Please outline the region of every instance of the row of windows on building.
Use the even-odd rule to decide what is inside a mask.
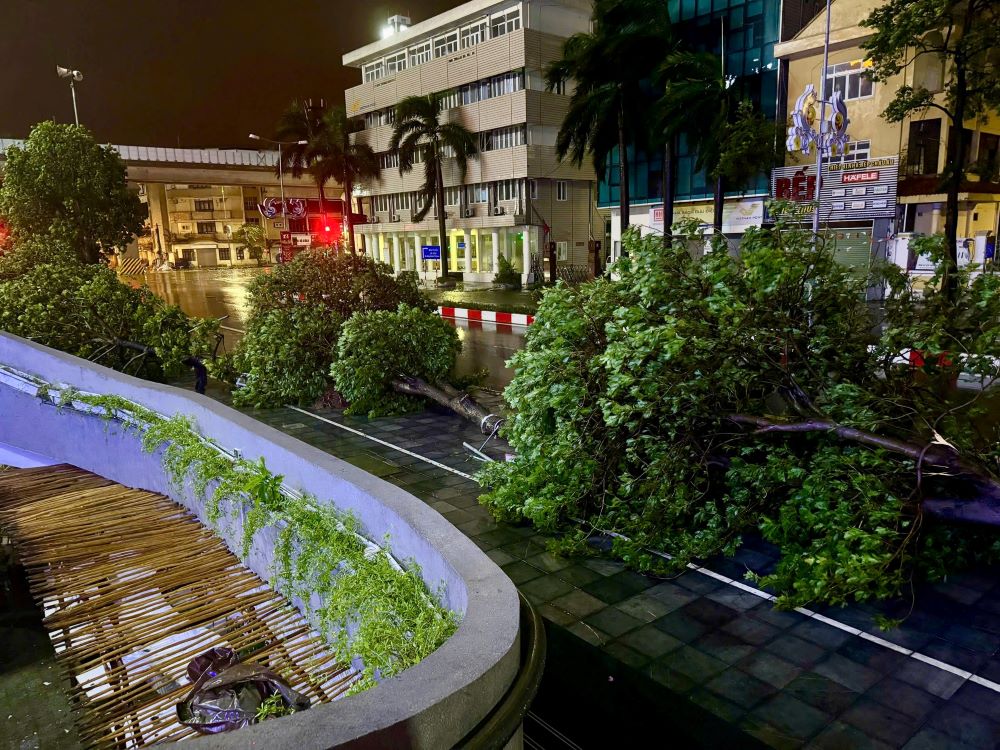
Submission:
[[[362,67],[363,81],[369,82],[392,76],[406,69],[456,52],[476,45],[491,38],[496,38],[517,30],[521,28],[521,14],[520,7],[516,6],[476,20],[468,24],[458,27],[367,64]]]
[[[523,69],[480,80],[451,90],[444,94],[442,101],[442,109],[445,110],[486,100],[523,90],[525,86],[525,76]],[[365,118],[366,129],[395,123],[395,108],[392,107],[366,113]]]
[[[479,137],[479,152],[488,152],[521,146],[527,144],[527,130],[526,125],[516,125],[480,132]],[[399,155],[398,151],[379,153],[379,164],[382,170],[399,168]],[[415,153],[413,163],[418,164],[423,162],[423,153],[419,150]],[[446,146],[442,150],[444,157],[454,157],[454,150]]]
[[[519,201],[526,195],[531,199],[538,199],[538,180],[510,179],[445,188],[445,205],[451,207],[463,205],[468,206],[488,204],[495,205],[501,202]],[[421,193],[400,193],[376,195],[370,198],[372,213],[389,213],[395,215],[402,211],[417,210],[423,205],[424,197]],[[555,180],[555,199],[561,202],[568,200],[570,190],[568,180]]]

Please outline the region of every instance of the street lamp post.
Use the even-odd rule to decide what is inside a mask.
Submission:
[[[309,140],[284,141],[269,139],[252,133],[247,136],[252,140],[262,141],[276,145],[278,150],[279,189],[282,207],[282,222],[284,231],[289,231],[288,223],[287,219],[285,197],[283,187],[283,170],[282,145],[307,145]]]
[[[79,120],[77,108],[77,104],[75,94],[75,82],[83,81],[83,74],[78,70],[74,70],[56,65],[57,75],[61,78],[68,78],[72,97],[75,124],[79,127]]]

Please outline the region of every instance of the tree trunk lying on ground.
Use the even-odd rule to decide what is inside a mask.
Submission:
[[[843,440],[861,444],[906,456],[917,462],[917,481],[919,487],[925,466],[945,470],[951,473],[944,477],[955,490],[949,497],[923,496],[919,506],[923,512],[949,521],[962,521],[1000,527],[1000,482],[982,467],[964,460],[949,444],[942,442],[918,444],[842,425],[830,420],[810,419],[797,422],[778,422],[762,417],[740,414],[730,414],[727,418],[737,424],[754,427],[754,434],[822,432],[832,434]]]
[[[402,375],[393,381],[393,387],[400,393],[427,398],[453,411],[457,414],[477,424],[484,435],[491,435],[503,420],[499,415],[491,413],[468,394],[457,389],[448,384],[432,385],[419,378]]]

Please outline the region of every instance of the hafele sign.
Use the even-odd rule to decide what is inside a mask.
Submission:
[[[895,217],[898,177],[898,155],[866,160],[824,164],[819,201],[820,222]],[[776,199],[801,203],[815,201],[816,180],[814,164],[776,168],[772,173],[772,194]]]

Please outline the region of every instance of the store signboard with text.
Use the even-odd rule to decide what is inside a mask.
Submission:
[[[727,233],[741,233],[750,227],[760,226],[764,218],[764,198],[753,198],[736,201],[728,201],[724,204],[722,232]],[[676,224],[693,219],[701,225],[711,226],[713,218],[713,203],[708,200],[686,203],[674,203],[673,223]],[[664,212],[663,205],[649,207],[649,226],[657,230],[663,231]]]
[[[898,176],[898,155],[824,165],[820,191],[819,212],[820,223],[894,217],[896,212]],[[775,199],[800,203],[808,203],[814,201],[816,176],[814,163],[779,168],[772,171],[772,195]]]

